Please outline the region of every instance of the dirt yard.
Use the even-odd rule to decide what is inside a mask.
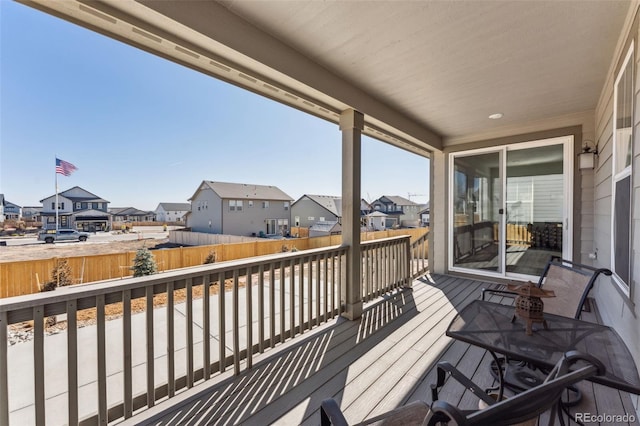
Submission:
[[[0,247],[0,262],[6,262],[26,260],[45,259],[56,257],[65,257],[117,253],[132,251],[145,247],[151,249],[155,247],[168,244],[168,239],[142,239],[131,241],[91,242],[89,239],[87,242],[70,244],[65,242],[56,244],[48,244],[40,243],[14,246],[12,245]]]

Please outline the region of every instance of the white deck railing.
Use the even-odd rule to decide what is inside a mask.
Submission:
[[[345,293],[347,247],[334,247],[267,256],[182,269],[144,277],[67,287],[51,292],[0,300],[0,425],[31,423],[38,425],[55,422],[53,416],[60,416],[60,423],[104,424],[117,419],[131,417],[137,409],[154,406],[157,401],[173,397],[179,390],[190,387],[232,367],[234,375],[251,366],[253,355],[302,334],[339,314],[342,309],[341,295]],[[368,300],[400,286],[409,285],[411,276],[409,236],[362,243],[363,275],[363,299]],[[33,320],[33,340],[8,347],[8,326]],[[54,335],[45,335],[44,318],[65,315],[68,326],[64,332]],[[78,311],[95,309],[95,325],[81,327],[77,319]],[[117,319],[107,318],[107,307],[121,307]],[[158,304],[158,297],[166,298],[161,307],[145,309]],[[142,312],[135,313],[134,306],[143,305]],[[224,283],[225,291],[218,291],[220,283]],[[67,405],[60,411],[59,403]]]

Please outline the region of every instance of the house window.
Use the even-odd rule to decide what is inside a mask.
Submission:
[[[241,200],[229,200],[229,210],[232,211],[242,211],[243,207],[243,201]]]
[[[269,201],[263,201],[262,204],[262,208],[269,208]]]
[[[80,210],[81,208],[81,204],[80,202],[76,202],[75,204],[75,208],[76,210]]]
[[[254,200],[248,200],[248,207],[252,208],[254,204],[253,201]]]
[[[309,221],[314,221],[315,217],[311,216],[310,216],[306,219]]]
[[[285,211],[289,210],[289,203],[290,202],[286,201],[284,203],[284,209]]]
[[[634,95],[633,72],[633,51],[634,47],[632,43],[615,82],[614,91],[613,167],[612,208],[612,260],[611,264],[615,279],[625,293],[629,294],[631,279],[631,214],[632,204],[631,200],[632,188],[633,126],[633,99]]]
[[[324,222],[325,221],[325,217],[319,217],[319,221]]]

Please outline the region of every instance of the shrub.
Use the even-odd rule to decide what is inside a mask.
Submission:
[[[204,264],[208,264],[215,263],[216,259],[216,253],[213,249],[212,251],[210,251],[208,255],[204,261]]]
[[[157,266],[152,254],[147,248],[142,248],[137,250],[136,255],[134,259],[134,263],[131,269],[134,271],[133,276],[136,277],[144,276],[153,274],[157,272]]]
[[[56,259],[56,263],[51,273],[51,282],[54,286],[54,288],[60,286],[67,286],[73,284],[72,278],[72,274],[71,269],[68,263],[67,259]]]

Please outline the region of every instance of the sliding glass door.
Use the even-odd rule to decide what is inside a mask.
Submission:
[[[486,150],[459,153],[452,155],[451,172],[451,200],[450,267],[471,272],[479,272],[499,276],[535,277],[540,275],[548,259],[553,255],[570,257],[570,215],[572,203],[571,190],[571,161],[572,137],[565,137],[508,146]]]
[[[468,269],[489,271],[501,273],[503,269],[500,240],[502,207],[503,201],[501,159],[504,154],[500,151],[465,155],[456,155],[454,159],[453,176],[452,221],[453,225],[452,258],[453,266]]]

